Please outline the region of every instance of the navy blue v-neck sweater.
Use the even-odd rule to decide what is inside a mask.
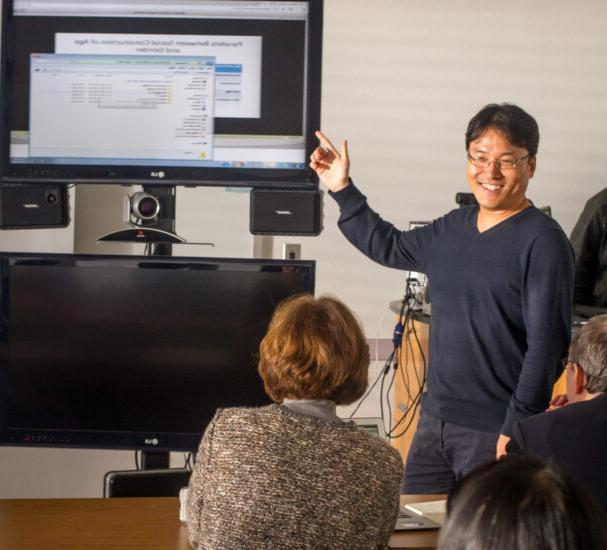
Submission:
[[[429,225],[409,231],[400,231],[369,208],[366,198],[351,184],[333,195],[341,210],[339,225],[347,239],[371,259],[389,267],[426,273],[430,282],[432,307],[427,391],[422,402],[422,410],[431,416],[471,428],[510,435],[513,422],[545,410],[549,402],[553,383],[560,372],[560,358],[566,356],[570,333],[571,303],[573,279],[573,255],[569,242],[558,224],[535,207],[529,207],[482,233],[477,230],[478,206],[455,209]]]

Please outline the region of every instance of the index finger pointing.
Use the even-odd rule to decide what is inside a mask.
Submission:
[[[332,153],[337,156],[339,156],[339,153],[330,140],[319,130],[318,129],[315,133],[316,136],[319,140],[321,144],[324,148],[328,150]]]

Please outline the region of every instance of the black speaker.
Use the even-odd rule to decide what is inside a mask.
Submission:
[[[250,233],[258,235],[301,235],[316,236],[322,231],[322,190],[280,190],[254,189],[250,195]]]
[[[69,224],[69,212],[67,184],[2,184],[0,188],[0,229],[22,229],[64,227]]]

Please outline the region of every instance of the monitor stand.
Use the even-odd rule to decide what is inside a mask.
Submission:
[[[170,453],[167,451],[162,451],[146,450],[142,451],[141,466],[140,464],[142,470],[164,469],[170,467]]]
[[[138,496],[177,496],[181,488],[187,485],[191,472],[188,468],[170,469],[170,452],[150,449],[142,451],[140,470],[107,472],[104,477],[104,496],[108,497],[115,496],[121,497]],[[175,224],[175,185],[143,185],[144,191],[157,197],[160,203],[162,215],[154,225],[157,230],[174,234]],[[151,250],[152,256],[172,256],[172,244],[168,242],[157,242]]]
[[[154,226],[155,228],[171,234],[175,235],[176,199],[176,189],[175,185],[143,185],[144,192],[156,196],[159,202],[161,214]],[[152,255],[161,256],[172,256],[172,243],[160,242],[153,246]]]
[[[160,206],[160,210],[162,214],[154,224],[155,229],[167,233],[174,234],[175,226],[176,204],[176,189],[175,185],[143,185],[144,192],[154,195],[158,199]],[[142,451],[142,458],[140,466],[142,470],[151,470],[166,469],[170,468],[170,453],[167,451],[159,451],[150,449]],[[158,242],[153,248],[151,252],[152,256],[172,256],[172,246],[170,242]]]
[[[173,185],[143,185],[143,190],[157,197],[159,201],[162,214],[155,226],[157,229],[174,234],[175,228],[176,206],[176,187]],[[146,450],[142,451],[141,470],[147,470],[170,469],[170,453],[166,451]],[[166,243],[157,243],[152,250],[152,255],[157,256],[172,256],[172,244]]]

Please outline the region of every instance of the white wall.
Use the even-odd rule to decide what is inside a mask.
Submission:
[[[607,144],[607,4],[594,0],[576,4],[563,0],[513,0],[506,4],[464,0],[458,2],[413,0],[325,0],[322,127],[334,141],[349,138],[353,177],[379,212],[403,228],[411,220],[431,219],[454,207],[455,192],[466,191],[464,133],[469,118],[488,102],[515,101],[538,119],[541,135],[537,174],[530,184],[529,197],[539,205],[551,205],[554,216],[569,234],[585,200],[607,183],[607,166],[603,161],[603,149]],[[324,232],[317,238],[274,238],[274,255],[279,257],[283,242],[301,242],[303,257],[317,259],[317,293],[333,293],[346,301],[362,317],[369,338],[390,338],[393,317],[387,306],[404,292],[404,274],[372,264],[351,247],[336,229],[337,210],[331,198],[325,200]],[[112,468],[132,468],[132,453],[0,449],[0,496],[93,496],[100,494],[102,473]],[[215,189],[178,189],[177,232],[190,241],[214,241],[215,247],[184,245],[176,247],[175,254],[250,257],[254,240],[248,232],[248,195]],[[102,205],[98,189],[78,190],[75,243],[78,251],[110,252],[107,246],[93,243],[120,209],[124,189],[119,189]],[[361,414],[378,416],[376,404],[370,402]],[[29,239],[19,240],[16,246],[39,246]],[[56,243],[53,232],[47,244],[52,251]]]
[[[537,118],[541,132],[537,172],[529,188],[529,197],[539,205],[552,205],[554,216],[569,234],[586,198],[607,184],[607,166],[603,161],[607,138],[607,5],[594,1],[574,5],[568,1],[515,1],[504,4],[473,1],[382,0],[373,3],[362,0],[327,0],[326,6],[322,117],[323,130],[336,141],[349,138],[353,177],[382,215],[405,229],[409,221],[431,219],[454,207],[455,192],[466,191],[464,135],[468,119],[488,102],[512,101],[521,105]],[[319,260],[318,291],[337,292],[362,316],[368,331],[376,330],[383,306],[403,293],[404,275],[372,264],[349,246],[335,228],[336,208],[330,198],[326,201],[325,231],[320,238],[302,241],[304,254]],[[284,239],[276,239],[277,250]]]

